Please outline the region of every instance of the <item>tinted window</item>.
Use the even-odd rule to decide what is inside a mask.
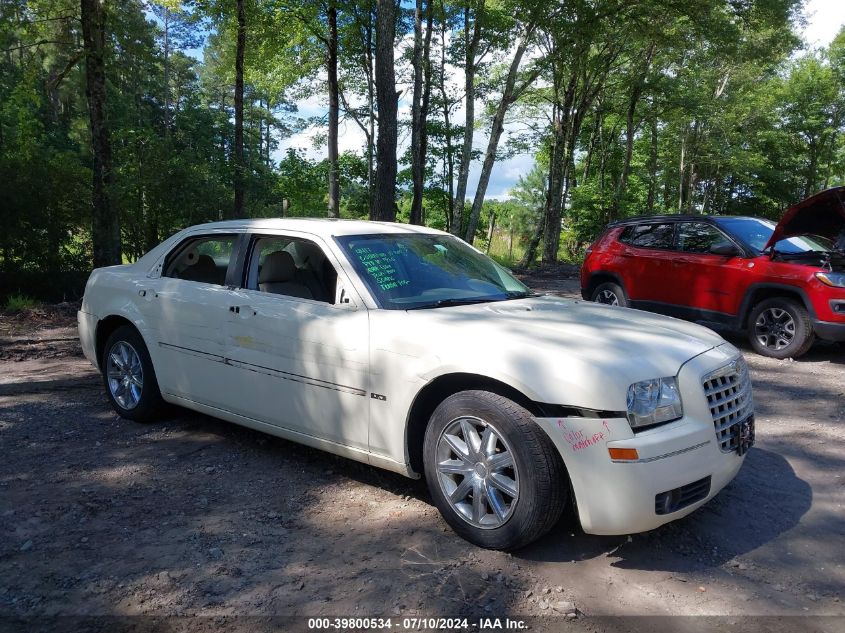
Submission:
[[[335,270],[320,247],[310,240],[280,236],[257,237],[254,241],[247,274],[246,288],[269,293],[334,303],[337,275]]]
[[[655,249],[669,249],[672,247],[674,231],[674,224],[647,224],[633,225],[626,228],[620,237],[620,241],[635,247]]]
[[[335,238],[345,251],[348,258],[383,308],[400,309],[438,307],[460,303],[475,303],[505,300],[528,296],[529,290],[505,269],[489,258],[452,236],[435,234],[376,234]]]
[[[163,276],[198,282],[225,285],[226,275],[231,259],[236,237],[232,235],[216,235],[193,239],[179,246],[168,263]]]
[[[680,224],[678,228],[677,247],[680,251],[696,253],[709,253],[713,245],[730,241],[719,230],[711,225],[704,223],[696,223],[686,222]]]

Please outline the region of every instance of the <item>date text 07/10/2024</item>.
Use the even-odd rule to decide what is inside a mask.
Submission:
[[[427,631],[440,630],[465,631],[524,630],[528,628],[528,623],[521,619],[489,617],[480,618],[476,621],[472,621],[468,618],[449,618],[406,617],[401,618],[308,618],[308,630],[321,630],[346,631],[367,629],[372,630]]]

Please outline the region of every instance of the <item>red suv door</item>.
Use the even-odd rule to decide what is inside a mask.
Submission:
[[[718,244],[734,244],[720,229],[712,224],[703,222],[679,222],[676,233],[675,252],[673,258],[671,284],[676,303],[681,306],[730,315],[737,315],[749,275],[748,262],[739,255],[723,255],[711,253],[711,249]]]
[[[673,303],[666,279],[672,274],[672,260],[675,254],[671,250],[674,237],[674,223],[647,223],[631,225],[625,228],[618,239],[621,245],[620,255],[622,266],[621,274],[629,300],[642,301],[664,303]]]

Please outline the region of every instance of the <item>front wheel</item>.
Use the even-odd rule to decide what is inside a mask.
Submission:
[[[797,358],[809,351],[815,338],[809,314],[804,305],[793,299],[776,297],[761,302],[754,307],[749,316],[748,336],[750,344],[758,354],[776,359]]]
[[[424,449],[424,464],[426,480],[435,504],[446,521],[460,536],[479,546],[492,549],[513,550],[532,542],[552,528],[561,516],[568,496],[568,484],[562,462],[552,442],[536,424],[529,412],[507,398],[485,391],[465,391],[450,396],[437,407],[426,430]]]
[[[161,395],[149,353],[139,332],[132,326],[126,325],[118,328],[110,335],[105,345],[101,365],[104,384],[107,395],[114,410],[122,417],[139,422],[149,422],[158,418],[164,409],[164,402]]]

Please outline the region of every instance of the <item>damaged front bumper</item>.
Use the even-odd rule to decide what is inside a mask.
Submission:
[[[733,449],[727,453],[717,437],[709,405],[702,386],[703,377],[736,358],[736,351],[731,345],[723,345],[688,361],[677,375],[684,407],[684,415],[680,420],[634,434],[626,418],[536,418],[536,422],[549,435],[560,454],[568,471],[579,519],[585,532],[602,535],[630,534],[650,530],[689,514],[711,499],[736,476],[745,458]],[[619,460],[611,457],[610,449],[635,449],[637,457]]]

